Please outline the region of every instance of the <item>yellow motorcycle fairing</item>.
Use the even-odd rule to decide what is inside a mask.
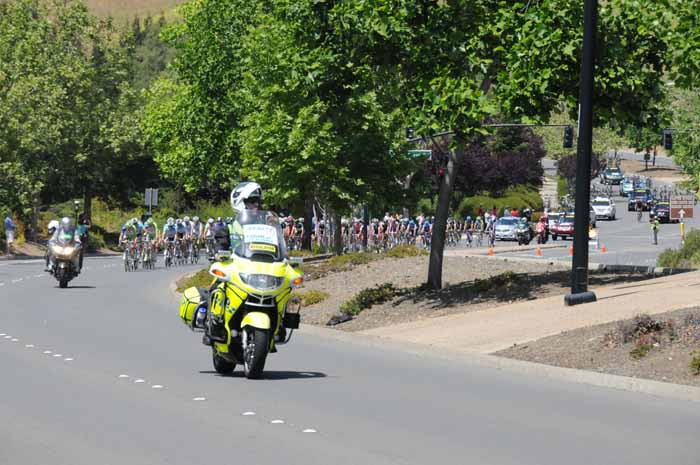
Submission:
[[[296,279],[301,278],[301,274],[285,261],[269,263],[249,260],[239,257],[227,261],[214,263],[208,272],[220,282],[213,288],[210,304],[210,312],[214,315],[224,315],[225,326],[227,331],[227,341],[223,343],[215,343],[216,350],[220,353],[229,353],[229,347],[231,343],[231,330],[236,328],[231,328],[230,324],[237,311],[246,300],[250,294],[263,297],[274,297],[278,315],[273,334],[277,334],[281,325],[286,306],[291,296],[292,288]],[[275,289],[263,290],[249,286],[240,278],[239,273],[258,274],[265,274],[279,278],[283,278],[281,286]],[[263,329],[271,329],[272,323],[270,316],[261,311],[252,311],[242,318],[240,327],[251,326]],[[271,349],[274,345],[274,338],[271,338]]]

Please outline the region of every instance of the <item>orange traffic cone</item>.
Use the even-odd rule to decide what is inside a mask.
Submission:
[[[573,245],[569,247],[568,252],[569,256],[573,256],[574,248],[573,250]]]
[[[489,256],[494,256],[494,251],[493,247],[490,247],[488,253]]]
[[[601,253],[606,253],[607,251],[607,249],[605,245],[602,245],[600,249]]]
[[[542,257],[542,252],[540,247],[537,247],[536,252],[536,256],[538,257]]]

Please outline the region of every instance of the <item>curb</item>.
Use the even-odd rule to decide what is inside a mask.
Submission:
[[[624,272],[639,273],[643,273],[657,275],[671,275],[697,271],[697,269],[674,268],[647,266],[633,265],[609,265],[597,263],[590,263],[588,268],[598,271]]]
[[[347,332],[310,325],[302,324],[299,332],[343,342],[373,347],[387,348],[412,354],[420,357],[429,356],[445,360],[468,363],[476,366],[532,376],[538,376],[550,379],[644,394],[658,397],[689,401],[700,402],[700,388],[692,386],[657,381],[555,366],[506,358],[494,355],[462,351],[393,340],[376,336]]]

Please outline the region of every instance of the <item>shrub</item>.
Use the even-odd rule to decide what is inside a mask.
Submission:
[[[672,249],[667,249],[662,252],[658,259],[659,266],[675,268],[696,268],[700,266],[700,230],[691,230],[686,236],[684,244],[681,248],[676,250]]]
[[[329,259],[329,264],[332,268],[339,269],[346,268],[344,267],[366,264],[379,258],[376,254],[365,252],[360,252],[356,253],[351,253],[342,255],[334,256]]]
[[[634,319],[619,323],[619,330],[622,336],[623,343],[626,343],[638,339],[642,336],[647,335],[653,335],[665,329],[666,324],[662,321],[654,319],[647,314],[637,315]]]
[[[456,212],[459,217],[463,218],[469,215],[474,217],[479,206],[483,206],[488,212],[495,205],[500,215],[506,207],[520,209],[529,208],[535,211],[543,209],[543,201],[537,187],[533,186],[517,186],[512,188],[507,189],[502,196],[494,197],[487,195],[478,195],[464,198],[460,203]]]
[[[630,356],[635,360],[639,360],[647,356],[652,347],[652,344],[639,344],[630,352]]]
[[[384,253],[384,256],[392,258],[403,258],[428,255],[427,251],[416,247],[411,245],[400,245],[391,249],[390,249]]]
[[[295,303],[300,301],[302,306],[307,307],[321,302],[325,300],[329,297],[329,294],[325,292],[316,290],[310,290],[306,291],[297,292],[293,297]]]
[[[694,376],[696,376],[700,375],[700,353],[698,352],[693,352],[695,353],[691,353],[692,358],[689,365],[691,372]]]
[[[351,299],[340,306],[341,313],[348,315],[357,315],[365,309],[370,308],[376,304],[380,304],[392,299],[397,294],[397,290],[392,283],[385,283],[372,288],[367,288],[362,290]]]
[[[190,287],[203,287],[208,288],[211,283],[213,279],[209,273],[207,267],[190,276],[184,279],[180,280],[177,284],[177,291],[182,292]]]

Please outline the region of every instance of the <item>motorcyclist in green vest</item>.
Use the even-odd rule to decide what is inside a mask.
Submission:
[[[230,197],[230,201],[232,208],[237,215],[246,210],[259,210],[261,205],[262,197],[262,190],[259,184],[252,182],[243,182],[236,186],[232,191]],[[225,324],[223,315],[212,313],[209,325],[210,336],[215,340],[219,340],[225,337]],[[228,230],[230,241],[230,250],[235,251],[243,239],[243,226],[235,219],[228,224]],[[208,343],[209,336],[205,335],[205,344]]]
[[[262,190],[260,185],[254,182],[243,182],[238,185],[232,190],[230,198],[231,205],[234,211],[238,214],[244,210],[259,210],[262,202]],[[229,232],[231,239],[231,249],[235,250],[240,243],[243,233],[243,228],[236,219],[229,225]]]

